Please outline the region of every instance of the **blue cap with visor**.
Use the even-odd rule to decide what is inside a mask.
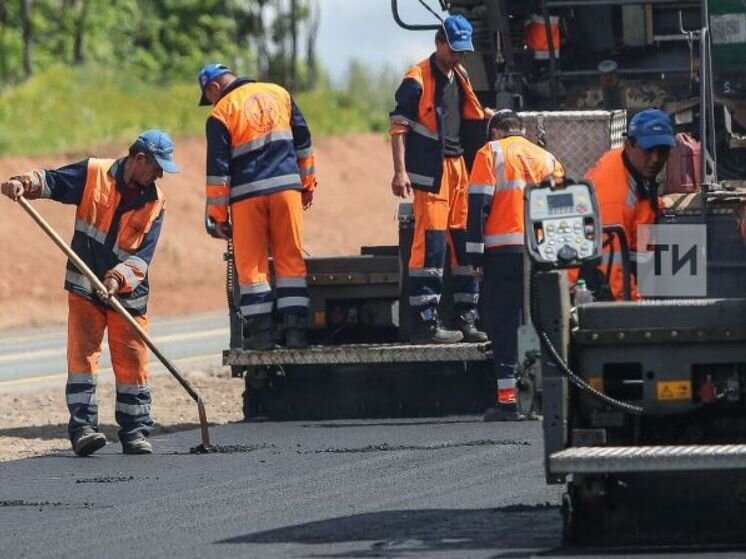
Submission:
[[[205,95],[205,89],[208,84],[224,74],[232,73],[230,68],[222,64],[213,63],[203,66],[200,70],[198,76],[198,80],[202,94],[199,103],[200,106],[209,105],[211,104]]]
[[[673,126],[670,117],[662,111],[657,109],[646,109],[636,114],[630,121],[627,136],[633,139],[641,148],[646,150],[651,148],[664,146],[673,148],[676,144],[674,135]]]
[[[139,135],[135,143],[137,147],[145,153],[152,155],[162,170],[167,173],[178,173],[179,169],[173,158],[174,147],[173,142],[168,134],[162,130],[152,129],[144,132]]]
[[[462,15],[454,15],[446,18],[443,22],[443,27],[449,47],[455,52],[474,52],[474,47],[472,41],[472,34],[473,28],[469,21]]]

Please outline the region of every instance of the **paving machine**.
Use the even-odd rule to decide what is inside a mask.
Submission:
[[[593,212],[577,215],[576,185],[563,190],[528,189],[526,199],[527,245],[531,259],[530,300],[532,321],[541,345],[534,349],[539,370],[524,369],[525,378],[517,383],[524,393],[518,402],[535,403],[540,392],[545,448],[546,479],[550,483],[568,483],[562,506],[564,534],[568,541],[603,545],[743,543],[746,532],[746,345],[746,298],[654,299],[641,302],[597,302],[572,306],[564,268],[574,267],[598,257],[593,248]],[[585,233],[578,246],[562,242],[551,252],[552,231],[582,220]],[[567,205],[567,215],[550,216],[545,209]],[[717,231],[717,223],[701,223],[710,235]],[[709,270],[709,278],[717,278],[717,268]],[[582,197],[594,195],[590,186]]]
[[[532,265],[528,290],[531,322],[539,346],[526,343],[520,348],[519,403],[525,410],[538,407],[543,415],[547,482],[568,484],[562,505],[564,536],[569,541],[589,544],[743,544],[746,537],[746,318],[745,252],[740,225],[745,200],[743,135],[744,73],[741,64],[746,56],[746,6],[741,2],[587,2],[545,1],[534,4],[544,16],[555,15],[550,9],[619,7],[624,23],[637,12],[649,46],[661,49],[656,57],[638,58],[647,46],[616,49],[619,60],[672,61],[677,45],[688,50],[689,69],[629,67],[615,61],[614,91],[608,87],[602,61],[595,70],[581,68],[583,60],[568,55],[543,73],[550,86],[542,95],[538,74],[527,73],[518,78],[527,96],[516,89],[509,99],[566,109],[580,100],[571,91],[599,79],[600,101],[608,108],[664,107],[674,118],[678,131],[690,133],[699,141],[694,184],[681,191],[673,156],[666,174],[664,211],[659,226],[691,225],[703,232],[694,260],[699,267],[700,290],[681,299],[658,295],[641,302],[598,302],[573,306],[564,269],[594,262],[592,214],[578,215],[577,185],[554,191],[530,187],[526,192],[527,249]],[[549,253],[550,232],[583,219],[582,236],[563,240]],[[510,2],[451,2],[447,7],[475,14],[474,8],[505,8]],[[655,35],[671,12],[678,13],[678,30],[669,37]],[[633,271],[627,248],[622,244],[626,276]],[[639,105],[633,92],[658,92]],[[615,234],[613,224],[603,224],[601,238]],[[680,278],[671,270],[664,280],[676,284]],[[547,214],[548,208],[561,208],[561,216]],[[633,30],[623,23],[624,38]],[[649,257],[657,257],[651,242]],[[594,195],[591,187],[582,196]]]
[[[568,134],[546,142],[549,116],[566,123],[572,111],[584,111],[583,125],[587,131],[588,111],[632,112],[653,106],[672,114],[681,145],[674,149],[661,182],[665,208],[658,224],[663,227],[689,225],[702,234],[688,260],[670,259],[666,286],[685,284],[681,275],[698,275],[698,288],[673,298],[664,291],[643,301],[597,302],[573,306],[565,269],[597,262],[599,245],[611,235],[624,236],[613,224],[599,224],[594,203],[579,203],[579,197],[593,200],[593,186],[580,182],[559,190],[534,187],[526,189],[526,240],[531,269],[527,295],[530,320],[519,329],[518,403],[524,412],[539,410],[543,416],[546,480],[553,484],[567,483],[562,505],[564,535],[567,541],[589,544],[743,544],[746,537],[746,264],[743,236],[743,210],[746,199],[746,4],[739,0],[545,0],[533,2],[505,0],[457,0],[439,3],[442,9],[466,15],[474,24],[476,52],[464,61],[484,103],[532,111],[535,139],[565,162]],[[524,27],[536,15],[544,24],[549,45],[555,37],[552,24],[561,26],[560,41],[544,60],[538,60],[524,42]],[[406,0],[392,0],[392,9],[402,25],[410,29],[434,29],[437,25],[402,22],[397,8]],[[627,246],[621,242],[625,277],[634,272]],[[619,140],[613,133],[602,137],[613,145]],[[648,257],[660,256],[651,242]],[[571,164],[570,175],[582,176]],[[569,227],[573,235],[558,235]]]

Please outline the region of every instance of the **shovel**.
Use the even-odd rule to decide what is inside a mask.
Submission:
[[[109,295],[107,299],[108,304],[116,310],[127,321],[166,368],[176,379],[197,404],[201,431],[201,445],[192,449],[192,452],[209,452],[211,448],[209,440],[208,425],[204,403],[192,383],[181,374],[172,363],[160,351],[155,345],[147,333],[137,322],[115,296]],[[89,280],[93,288],[106,295],[107,291],[104,285],[82,260],[32,206],[25,198],[20,197],[16,200],[21,206],[67,256],[72,262]]]

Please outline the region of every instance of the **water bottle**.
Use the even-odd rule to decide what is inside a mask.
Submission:
[[[576,306],[582,304],[590,303],[594,301],[593,294],[588,288],[584,279],[579,279],[576,284],[574,292],[574,303]]]

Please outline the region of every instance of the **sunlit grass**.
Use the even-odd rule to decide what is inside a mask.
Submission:
[[[6,89],[0,95],[0,155],[30,155],[81,152],[94,149],[101,144],[126,144],[141,131],[150,128],[162,128],[175,137],[202,136],[209,109],[197,106],[199,91],[196,83],[155,86],[106,69],[57,67],[47,70],[18,86]],[[382,131],[386,129],[388,119],[386,113],[370,109],[350,95],[334,91],[315,91],[297,95],[296,101],[308,121],[314,136],[335,135],[357,132]]]

